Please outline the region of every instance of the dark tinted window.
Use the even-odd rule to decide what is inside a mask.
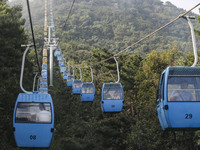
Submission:
[[[16,118],[15,119],[16,123],[22,123],[20,122],[27,123],[51,123],[52,118],[51,109],[51,104],[49,103],[29,103],[21,102],[17,104],[16,114]]]

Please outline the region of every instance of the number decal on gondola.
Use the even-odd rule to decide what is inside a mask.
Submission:
[[[30,135],[30,139],[32,140],[36,140],[36,135]]]
[[[185,119],[192,119],[192,114],[185,114]]]

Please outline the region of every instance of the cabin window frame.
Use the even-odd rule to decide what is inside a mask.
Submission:
[[[52,112],[52,106],[50,102],[18,102],[16,107],[15,114],[15,123],[25,123],[40,124],[52,124],[53,113]],[[22,103],[26,104],[24,103],[29,104],[27,103],[32,104],[41,104],[39,103],[49,104],[50,109],[51,119],[49,122],[36,121],[36,117],[38,117],[36,115],[38,114],[34,114],[35,116],[32,115],[31,118],[32,116],[35,117],[35,121],[30,121],[32,120],[28,121],[18,121],[17,118],[17,112],[19,103],[20,104],[24,104]]]

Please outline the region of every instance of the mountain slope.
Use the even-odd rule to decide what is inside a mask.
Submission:
[[[70,17],[63,31],[63,26],[71,5],[72,1],[60,0],[53,2],[54,18],[57,36],[60,37],[61,44],[64,43],[76,43],[78,50],[84,49],[89,50],[93,48],[97,48],[106,47],[110,49],[110,51],[115,53],[125,48],[151,32],[164,25],[184,12],[184,9],[179,9],[170,3],[168,1],[165,5],[159,0],[146,0],[142,1],[138,0],[100,0],[78,0],[76,1]],[[166,50],[171,47],[172,43],[176,43],[183,52],[191,51],[191,41],[190,30],[187,24],[187,20],[180,19],[153,36],[139,44],[135,48],[128,50],[132,53],[138,53],[143,55],[154,49],[162,49]],[[36,34],[42,34],[43,28],[44,10],[43,1],[39,1],[35,0],[30,3],[32,12],[33,20],[36,30]],[[26,5],[23,1],[24,7],[24,15],[27,19]],[[197,21],[194,21],[196,28],[199,28]],[[27,30],[29,27],[28,18],[26,24]],[[67,49],[63,45],[62,49]]]

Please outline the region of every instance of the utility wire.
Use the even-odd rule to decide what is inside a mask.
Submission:
[[[63,28],[64,30],[64,26],[65,27],[67,22],[69,18],[73,7],[75,2],[75,0],[73,0],[71,7],[66,20],[64,25]]]
[[[198,4],[189,10],[184,13],[180,15],[176,18],[171,21],[163,26],[157,29],[151,33],[144,37],[139,40],[126,48],[114,55],[108,58],[93,64],[89,65],[90,66],[78,67],[78,66],[75,68],[87,68],[91,66],[95,66],[96,65],[107,61],[111,59],[114,59],[114,57],[119,55],[124,52],[133,47],[144,40],[153,35],[164,28],[168,26],[182,17],[193,10],[194,9],[200,5],[200,3]]]
[[[34,46],[35,51],[36,55],[36,58],[38,67],[39,73],[41,73],[40,66],[37,53],[35,41],[33,28],[31,15],[29,3],[29,0],[27,0],[27,4],[29,16],[30,23],[32,35]]]

